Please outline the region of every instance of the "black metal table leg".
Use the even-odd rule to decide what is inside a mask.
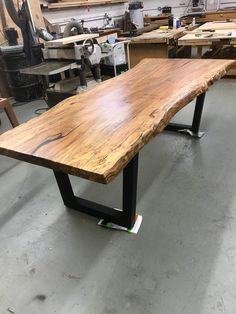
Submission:
[[[56,171],[54,171],[54,174],[60,191],[64,204],[69,207],[73,206],[73,205],[75,201],[75,197],[71,183],[68,175],[64,173]]]
[[[199,132],[204,103],[205,99],[205,93],[202,93],[197,97],[196,102],[195,108],[193,116],[192,125],[180,124],[176,123],[172,123],[168,124],[165,128],[165,130],[169,131],[180,132],[190,135],[194,137],[200,138],[204,133]]]
[[[134,226],[136,218],[136,207],[137,189],[138,167],[138,153],[129,163],[124,169],[123,174],[123,209],[122,211],[87,200],[77,197],[74,194],[69,177],[67,174],[61,172],[55,171],[54,172],[56,179],[62,198],[64,202],[65,206],[105,220],[107,222],[112,222],[119,225],[130,229]]]
[[[138,169],[138,153],[125,168],[123,172],[123,212],[125,216],[127,221],[127,225],[128,229],[132,229],[133,226],[135,222],[136,217],[136,207],[137,191]]]
[[[201,120],[203,109],[205,98],[205,92],[197,97],[196,102],[194,113],[192,124],[191,131],[196,134],[200,133],[199,132],[199,131]]]

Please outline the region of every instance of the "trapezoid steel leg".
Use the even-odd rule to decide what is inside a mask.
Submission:
[[[201,93],[197,98],[193,116],[192,125],[187,125],[183,124],[173,123],[168,124],[165,128],[165,130],[170,131],[179,132],[187,134],[193,137],[200,138],[204,135],[204,132],[201,132],[199,131],[201,120],[203,109],[205,98],[205,93]]]
[[[203,109],[205,98],[205,93],[204,93],[200,95],[199,95],[196,100],[196,103],[193,117],[191,130],[195,135],[199,134],[199,131],[201,120]]]
[[[136,207],[137,191],[138,169],[138,153],[129,163],[123,170],[123,207],[122,211],[90,201],[75,196],[73,190],[70,180],[68,175],[64,173],[57,171],[53,171],[65,206],[105,220],[107,222],[111,222],[124,227],[130,229],[134,226],[136,218]]]

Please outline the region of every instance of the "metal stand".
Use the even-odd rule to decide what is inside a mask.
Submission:
[[[107,222],[111,222],[129,229],[132,229],[135,223],[136,213],[137,184],[138,170],[138,153],[129,163],[123,170],[123,210],[121,211],[77,197],[74,194],[69,177],[67,174],[61,172],[55,171],[54,172],[60,192],[64,202],[65,206],[105,220]]]
[[[202,114],[204,103],[205,97],[205,93],[203,93],[197,97],[196,102],[193,118],[192,125],[188,125],[175,123],[171,123],[166,126],[165,130],[170,131],[178,132],[182,132],[187,134],[191,136],[199,138],[203,136],[204,134],[203,132],[199,132],[200,125],[201,121]]]

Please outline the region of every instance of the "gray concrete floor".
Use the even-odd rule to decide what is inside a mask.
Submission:
[[[180,135],[166,133],[156,137],[141,151],[137,210],[143,215],[144,220],[138,235],[106,230],[97,226],[98,220],[65,208],[62,203],[52,172],[46,169],[0,156],[0,313],[33,314],[43,313],[78,314],[115,314],[119,313],[152,314],[197,314],[236,313],[236,136],[235,80],[222,80],[214,85],[207,94],[202,126],[206,134],[200,141]],[[72,178],[76,191],[84,197],[118,207],[121,199],[121,176],[107,187],[77,178]],[[34,116],[34,110],[45,105],[40,100],[16,108],[16,112],[21,122]],[[175,117],[181,122],[191,120],[192,105]],[[3,113],[1,113],[2,124],[0,132],[10,127]]]

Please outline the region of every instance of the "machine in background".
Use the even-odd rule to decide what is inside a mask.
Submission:
[[[126,54],[127,56],[129,61],[129,51],[128,46],[130,42],[131,41],[127,40],[126,41],[110,43],[104,43],[100,45],[102,50],[102,53],[103,57],[100,64],[101,70],[101,74],[104,76],[114,77],[128,70],[128,67],[126,59]],[[127,52],[126,50],[127,47]]]
[[[65,98],[81,93],[101,82],[101,71],[100,64],[112,66],[114,70],[113,76],[117,76],[117,67],[123,63],[126,64],[126,61],[124,47],[124,43],[104,44],[97,44],[98,34],[80,34],[82,35],[73,36],[66,38],[65,44],[61,44],[65,41],[60,39],[52,41],[46,42],[42,50],[44,61],[37,65],[26,68],[21,70],[21,73],[39,76],[42,78],[43,84],[44,97],[49,107],[52,107]],[[83,40],[79,38],[87,38]]]
[[[42,50],[44,62],[21,70],[21,73],[40,76],[43,82],[43,91],[44,97],[49,106],[52,107],[60,101],[70,96],[74,95],[87,89],[88,85],[88,73],[92,73],[93,81],[96,82],[101,82],[101,76],[99,63],[101,59],[101,48],[92,41],[91,34],[88,34],[87,40],[74,42],[73,41],[74,36],[68,38],[72,38],[72,42],[65,45],[57,45],[58,40],[47,42],[46,41],[45,46]]]
[[[191,3],[190,9],[189,7],[187,13],[189,14],[194,13],[192,14],[200,13],[206,10],[206,1],[204,0],[192,0]]]
[[[23,68],[17,68],[18,77],[22,80],[27,81],[27,87],[31,86],[30,83],[36,81],[35,85],[40,86],[44,97],[50,107],[55,105],[60,101],[70,96],[83,92],[92,85],[95,85],[101,82],[101,74],[100,63],[102,59],[108,58],[104,63],[109,62],[109,56],[113,59],[114,75],[117,75],[116,67],[117,53],[122,51],[111,46],[107,51],[102,51],[101,42],[97,42],[95,38],[99,37],[99,34],[91,34],[90,30],[84,28],[81,22],[74,20],[70,21],[66,26],[63,34],[51,34],[46,30],[38,27],[32,17],[30,4],[29,0],[25,0],[17,13],[13,0],[5,0],[7,10],[10,16],[17,26],[21,28],[24,43],[22,52],[26,61]],[[14,91],[13,95],[17,98],[23,101],[25,100],[25,89],[21,89],[14,87]],[[27,96],[27,100],[34,98],[40,93],[32,92]],[[109,28],[110,17],[106,15],[107,24],[105,28]],[[9,75],[11,82],[15,80],[13,75]],[[42,45],[38,38],[43,38],[44,42]],[[18,49],[18,45],[11,48],[12,49]],[[13,71],[9,66],[8,72]],[[112,56],[113,52],[115,55],[114,59]],[[117,47],[122,44],[118,43]],[[17,40],[13,43],[17,44]],[[77,36],[73,33],[77,33]]]

